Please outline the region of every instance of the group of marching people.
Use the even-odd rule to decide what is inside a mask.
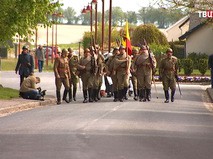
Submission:
[[[63,84],[65,88],[62,99],[63,100],[68,103],[76,99],[76,95],[77,85],[80,76],[82,81],[83,91],[83,103],[92,102],[97,102],[100,98],[100,91],[102,84],[102,77],[107,76],[111,77],[112,81],[112,85],[114,100],[114,102],[118,101],[122,102],[127,99],[127,92],[129,88],[130,82],[130,78],[133,85],[134,100],[138,100],[142,102],[151,101],[151,86],[154,80],[154,74],[156,70],[157,63],[154,54],[150,50],[148,46],[142,45],[139,50],[133,48],[131,56],[129,55],[124,46],[117,47],[113,49],[112,55],[106,58],[101,54],[99,45],[95,45],[84,50],[84,56],[79,59],[78,55],[73,55],[73,50],[69,48],[69,50],[63,49],[60,57],[56,58],[54,64],[55,81],[56,87],[57,104],[61,104],[61,96],[60,92],[62,84]],[[166,98],[165,103],[169,103],[169,89],[171,89],[171,102],[174,102],[174,98],[176,86],[177,73],[178,65],[177,58],[172,55],[173,51],[169,48],[166,52],[166,56],[161,61],[159,64],[159,77],[162,81],[165,97]]]

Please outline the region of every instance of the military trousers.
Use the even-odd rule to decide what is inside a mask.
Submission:
[[[112,88],[114,92],[117,91],[118,91],[118,82],[117,75],[115,74],[113,75],[111,75],[111,77],[113,84],[112,86],[114,87]]]
[[[116,72],[117,81],[118,85],[118,90],[121,90],[125,88],[126,86],[126,89],[129,85],[129,76],[126,72],[126,68],[123,68],[119,70]]]
[[[176,90],[176,81],[175,77],[171,76],[167,76],[165,74],[162,78],[163,89],[166,91],[170,90],[168,89],[170,88],[172,90]]]
[[[134,89],[137,89],[138,85],[137,87],[137,77],[134,75],[132,75],[131,79],[133,86]]]
[[[84,72],[81,76],[82,83],[83,87],[83,90],[88,90],[89,88],[93,88],[94,84],[94,74],[91,74],[90,71],[88,71]]]
[[[141,69],[140,68],[137,72],[137,76],[138,90],[145,89],[151,89],[152,77],[152,72],[145,72]]]
[[[95,74],[94,79],[93,89],[99,89],[101,87],[102,83],[102,76],[100,75],[96,75]]]
[[[62,83],[67,91],[68,89],[69,91],[70,86],[69,83],[69,79],[67,78],[55,78],[56,91],[60,91],[61,89]]]

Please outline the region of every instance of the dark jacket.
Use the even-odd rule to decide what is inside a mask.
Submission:
[[[212,53],[209,57],[208,62],[209,68],[213,69],[213,55]]]
[[[18,56],[18,60],[15,70],[16,72],[19,71],[19,75],[23,75],[27,77],[28,76],[32,73],[34,72],[34,62],[33,57],[29,54],[22,53]]]

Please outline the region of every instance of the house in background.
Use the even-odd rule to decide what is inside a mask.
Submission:
[[[164,33],[164,34],[166,37],[169,43],[170,42],[175,41],[179,41],[179,37],[184,34],[189,30],[189,16],[186,16],[184,17],[166,29],[160,29],[161,32]]]
[[[213,25],[205,21],[208,19],[204,18],[200,18],[198,15],[198,13],[193,13],[195,14],[191,14],[189,20],[189,29],[186,33],[179,37],[180,40],[185,40],[185,53],[186,57],[189,53],[205,53],[208,55],[213,54]]]

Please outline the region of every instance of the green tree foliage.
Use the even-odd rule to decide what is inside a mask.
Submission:
[[[33,33],[31,29],[35,29],[38,23],[43,23],[45,26],[50,24],[47,17],[48,14],[52,15],[53,12],[54,14],[55,8],[59,6],[58,2],[52,3],[55,1],[51,0],[1,0],[0,4],[0,12],[1,10],[0,19],[0,44],[6,44],[7,41],[13,41],[13,38],[15,35],[17,33],[23,37]]]
[[[125,14],[125,19],[127,19],[130,24],[132,24],[136,25],[137,23],[137,15],[135,11],[127,11]]]
[[[205,74],[208,68],[208,60],[206,59],[199,59],[199,65],[198,69],[202,76]]]
[[[178,9],[174,9],[172,10],[163,8],[159,8],[147,7],[148,8],[142,7],[138,12],[138,20],[140,20],[144,24],[151,23],[155,24],[160,28],[165,28],[169,26],[177,21],[182,18],[185,14],[182,10]]]
[[[112,26],[122,26],[124,21],[125,21],[125,15],[121,8],[119,7],[112,7]],[[109,21],[109,11],[108,9],[105,13],[105,22],[108,23]]]
[[[89,48],[89,46],[90,46],[92,41],[90,40],[92,40],[92,36],[91,32],[85,32],[83,38],[82,44],[84,49]]]
[[[164,34],[160,32],[158,28],[152,24],[148,24],[144,25],[141,25],[137,27],[136,28],[133,32],[132,37],[132,45],[137,46],[138,46],[139,42],[141,44],[143,43],[143,39],[146,39],[147,43],[150,44],[154,43],[158,45],[168,45],[168,42]]]
[[[67,20],[68,21],[67,24],[74,24],[76,19],[75,14],[76,16],[76,13],[73,8],[69,7],[68,8],[64,10],[64,16]]]

